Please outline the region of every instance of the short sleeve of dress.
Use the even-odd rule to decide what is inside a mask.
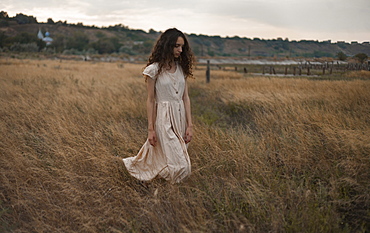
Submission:
[[[151,64],[144,69],[143,74],[144,75],[146,75],[155,80],[157,77],[158,71],[159,67],[158,69],[158,64],[156,63],[152,63],[154,64]]]

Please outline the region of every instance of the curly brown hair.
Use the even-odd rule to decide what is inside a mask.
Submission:
[[[158,74],[160,74],[163,68],[166,67],[171,66],[171,62],[175,60],[181,67],[186,77],[192,77],[193,75],[192,71],[194,62],[194,56],[192,52],[187,39],[184,33],[179,30],[175,28],[171,28],[166,30],[165,32],[161,34],[153,48],[152,52],[148,60],[147,66],[156,62],[159,64],[159,69]],[[184,40],[184,45],[181,53],[179,57],[177,58],[174,57],[173,50],[176,44],[178,37],[182,37]]]

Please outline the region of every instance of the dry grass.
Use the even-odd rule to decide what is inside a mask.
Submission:
[[[157,179],[145,188],[126,173],[120,158],[135,155],[146,138],[145,85],[140,73],[141,65],[114,63],[95,63],[36,60],[1,60],[0,62],[0,186],[1,220],[0,231],[11,232],[364,232],[369,229],[370,215],[370,160],[370,102],[369,81],[356,79],[344,81],[315,81],[306,79],[256,78],[223,71],[213,71],[210,85],[203,82],[204,71],[196,71],[197,79],[189,81],[195,125],[195,137],[189,148],[193,166],[193,175],[182,184],[172,185]]]
[[[351,78],[358,78],[365,79],[369,80],[370,78],[370,71],[362,70],[360,71],[352,71],[346,74],[346,77]]]

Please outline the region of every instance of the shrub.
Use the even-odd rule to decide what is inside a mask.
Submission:
[[[363,53],[359,53],[354,56],[359,62],[364,63],[368,58],[367,54]]]
[[[73,48],[72,49],[68,49],[63,51],[63,54],[66,55],[82,55],[83,53],[83,52]]]
[[[9,22],[6,20],[0,19],[0,27],[5,27],[9,26]]]
[[[11,51],[20,52],[38,52],[39,50],[39,48],[36,43],[31,43],[23,44],[19,43],[15,43],[9,47]]]
[[[346,54],[342,52],[338,52],[337,54],[337,58],[342,61],[345,61],[347,59],[347,55]]]

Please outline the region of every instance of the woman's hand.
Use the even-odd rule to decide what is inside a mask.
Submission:
[[[148,140],[149,142],[153,147],[156,146],[157,138],[156,134],[154,130],[149,130],[148,133]]]
[[[192,127],[193,126],[188,126],[186,130],[186,131],[185,135],[184,140],[186,144],[190,142],[192,139],[193,134]]]

